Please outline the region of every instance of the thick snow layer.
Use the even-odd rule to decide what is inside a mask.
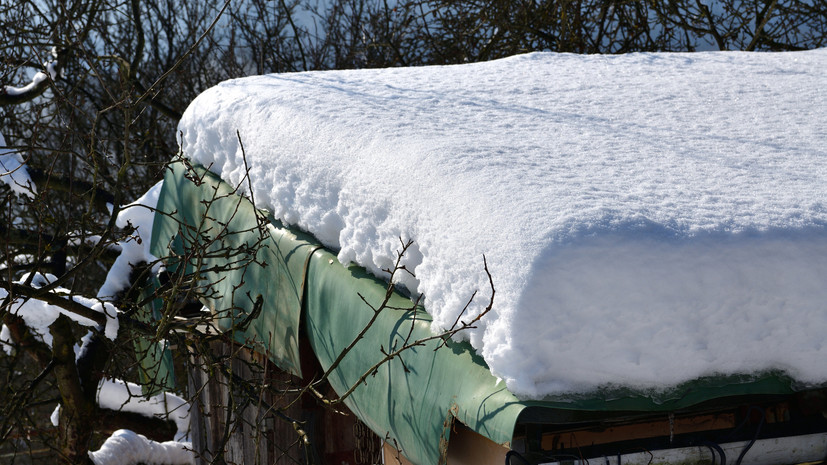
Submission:
[[[823,344],[827,314],[827,50],[777,54],[720,53],[590,56],[538,53],[484,63],[455,66],[269,75],[225,82],[203,93],[189,107],[179,124],[182,152],[241,188],[245,166],[236,131],[243,140],[256,200],[279,218],[308,231],[338,252],[341,263],[357,262],[377,274],[392,264],[400,237],[416,241],[406,266],[417,274],[401,282],[422,294],[438,328],[450,326],[474,291],[480,290],[468,313],[479,313],[490,294],[482,258],[486,255],[496,290],[495,307],[468,336],[492,369],[517,394],[533,397],[611,385],[662,389],[704,375],[784,370],[805,384],[827,382],[827,344]]]

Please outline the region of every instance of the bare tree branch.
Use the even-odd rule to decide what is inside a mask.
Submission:
[[[95,322],[99,325],[105,325],[107,320],[106,315],[83,305],[75,301],[56,294],[51,292],[45,292],[41,289],[22,284],[0,280],[0,288],[7,290],[12,295],[17,295],[32,299],[40,300],[49,304],[60,308],[66,311]]]

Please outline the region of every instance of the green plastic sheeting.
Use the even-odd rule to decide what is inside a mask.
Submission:
[[[192,168],[181,162],[170,164],[159,199],[155,217],[151,250],[155,256],[163,258],[172,272],[183,266],[188,274],[194,274],[196,286],[209,285],[210,298],[202,302],[219,317],[218,325],[221,330],[232,330],[235,340],[267,354],[276,365],[292,374],[301,375],[298,342],[302,285],[307,256],[317,246],[285,228],[277,227],[278,222],[255,208],[251,202],[236,194],[233,188],[202,168]],[[245,331],[233,330],[240,325],[246,327]]]
[[[172,391],[176,388],[176,384],[172,354],[165,342],[149,339],[136,338],[133,343],[136,356],[139,363],[139,378],[144,389],[144,394],[149,396],[158,394],[163,391]],[[150,300],[134,315],[139,321],[150,324],[161,319],[161,310],[163,303],[161,299],[156,298]],[[160,285],[157,278],[152,278],[148,284],[141,292],[139,298],[143,300],[148,299]]]
[[[327,370],[366,326],[385,297],[387,285],[356,266],[345,267],[310,237],[287,228],[235,192],[232,188],[204,169],[176,161],[166,174],[155,220],[151,250],[173,270],[183,267],[190,273],[198,272],[199,284],[210,283],[216,292],[203,302],[222,317],[220,327],[227,329],[240,322],[248,323],[247,330],[235,332],[235,340],[265,353],[283,370],[299,374],[298,338],[300,321],[322,368]],[[640,392],[624,389],[610,389],[541,401],[520,401],[496,379],[467,343],[449,342],[436,350],[442,339],[428,341],[375,368],[385,355],[406,343],[431,337],[430,319],[421,307],[412,310],[412,300],[396,293],[361,338],[330,373],[329,382],[340,396],[356,385],[344,403],[379,436],[393,440],[414,464],[439,464],[443,459],[453,419],[458,419],[473,430],[498,443],[509,445],[517,422],[561,424],[631,414],[674,411],[702,403],[729,402],[736,396],[787,394],[794,391],[789,380],[772,374],[755,377],[711,377],[682,385],[667,392]],[[225,265],[238,261],[229,271]]]

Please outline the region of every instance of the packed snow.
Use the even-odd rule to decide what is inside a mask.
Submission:
[[[827,49],[803,52],[754,54],[735,52],[606,56],[536,53],[484,63],[457,66],[280,74],[227,81],[203,93],[189,107],[179,124],[183,153],[244,190],[244,162],[236,131],[243,141],[256,201],[283,221],[314,234],[346,264],[355,262],[378,275],[392,264],[401,239],[416,241],[405,264],[417,277],[402,274],[401,284],[422,295],[437,328],[449,328],[476,289],[479,293],[467,310],[471,316],[485,308],[490,291],[482,257],[486,256],[496,291],[494,307],[477,328],[465,333],[493,371],[516,394],[531,398],[619,385],[643,389],[664,389],[701,376],[782,370],[804,384],[826,382],[827,269]]]

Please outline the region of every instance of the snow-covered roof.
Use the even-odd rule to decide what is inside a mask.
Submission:
[[[477,289],[469,314],[481,312],[490,294],[482,257],[486,256],[496,290],[494,308],[468,336],[493,371],[517,394],[533,397],[612,384],[661,389],[704,375],[784,370],[803,383],[826,382],[827,273],[827,49],[805,52],[766,54],[748,53],[642,54],[608,56],[537,53],[484,63],[453,66],[281,74],[227,81],[203,93],[190,106],[179,124],[183,153],[234,184],[241,184],[245,166],[237,136],[243,141],[256,202],[287,223],[311,232],[345,263],[356,262],[378,275],[392,264],[401,239],[415,241],[406,266],[416,274],[400,279],[411,291],[425,294],[425,305],[438,327],[449,327]]]

